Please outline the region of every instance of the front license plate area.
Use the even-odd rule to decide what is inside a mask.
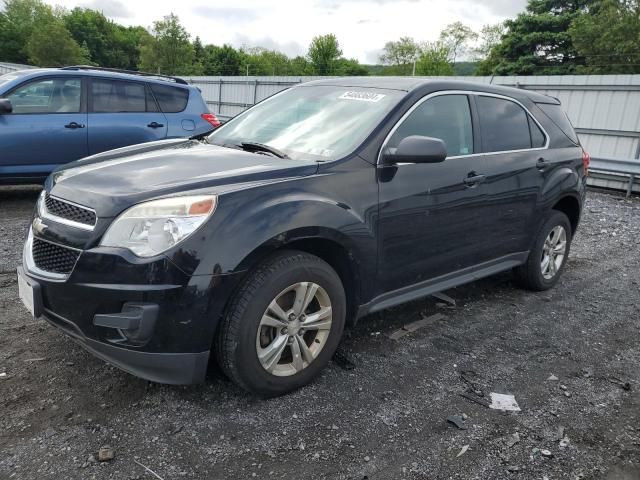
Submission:
[[[42,308],[41,308],[40,285],[35,281],[26,276],[22,268],[18,267],[17,272],[18,288],[19,298],[32,316],[35,318],[40,317]]]

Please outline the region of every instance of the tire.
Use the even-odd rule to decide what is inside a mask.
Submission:
[[[539,231],[526,263],[514,270],[517,282],[523,287],[535,291],[545,291],[553,287],[558,281],[565,267],[569,255],[572,236],[572,229],[568,217],[560,211],[552,210],[548,218]],[[554,262],[549,261],[545,270],[545,260],[551,251],[557,252],[560,248],[563,237],[565,246],[562,258],[556,257]],[[555,249],[550,247],[557,241]]]
[[[216,357],[220,367],[227,377],[247,391],[266,397],[278,396],[302,387],[312,381],[328,363],[337,349],[344,329],[346,313],[346,298],[341,280],[331,266],[321,259],[308,253],[291,250],[280,252],[266,260],[250,273],[232,299],[217,333]],[[303,301],[295,303],[299,297]]]

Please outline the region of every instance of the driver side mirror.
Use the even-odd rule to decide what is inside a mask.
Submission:
[[[439,163],[444,161],[447,156],[446,144],[440,139],[430,137],[414,135],[404,138],[395,149],[387,149],[382,156],[382,163],[385,165],[393,165],[399,163]]]
[[[10,100],[8,99],[0,99],[0,114],[11,114],[13,110],[13,108]]]

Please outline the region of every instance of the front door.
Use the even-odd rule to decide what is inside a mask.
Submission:
[[[159,111],[154,98],[144,82],[126,81],[97,78],[92,78],[89,90],[89,113],[88,117],[89,131],[89,147],[90,155],[126,146],[158,140],[166,138],[167,132],[167,120],[163,113]]]
[[[402,164],[391,167],[379,167],[379,283],[382,292],[391,291],[460,270],[478,264],[484,256],[485,238],[491,219],[485,218],[485,187],[482,179],[486,166],[483,156],[473,155],[478,147],[474,145],[474,133],[469,96],[462,94],[440,94],[426,99],[411,111],[399,125],[383,148],[395,148],[403,138],[413,135],[421,135],[442,139],[447,147],[448,158],[443,163],[425,164]]]
[[[66,76],[45,77],[27,82],[15,88],[6,95],[13,107],[13,113],[0,115],[0,176],[27,177],[31,176],[38,177],[45,176],[59,165],[87,156],[87,119],[81,78]]]

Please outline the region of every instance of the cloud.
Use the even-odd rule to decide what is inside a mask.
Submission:
[[[224,7],[199,5],[193,8],[193,12],[197,15],[227,22],[238,23],[248,23],[260,18],[255,9],[244,8],[240,7]]]
[[[293,57],[306,54],[307,48],[298,42],[297,41],[279,42],[268,36],[253,38],[243,34],[236,34],[231,42],[236,48],[245,47],[254,47],[258,46],[270,50],[274,50],[283,53],[289,57]]]
[[[89,2],[86,2],[81,6],[102,12],[106,17],[118,19],[124,19],[129,18],[133,15],[128,8],[119,0],[93,0]]]
[[[527,4],[527,0],[483,0],[473,3],[476,5],[480,5],[485,7],[493,14],[505,17],[513,17],[524,10]]]

